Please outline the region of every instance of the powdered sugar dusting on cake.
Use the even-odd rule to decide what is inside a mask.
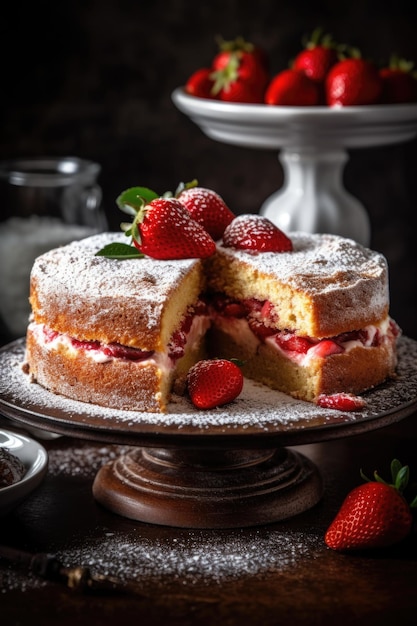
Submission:
[[[143,413],[128,411],[120,411],[75,401],[50,393],[37,384],[30,382],[30,377],[21,370],[24,357],[24,341],[19,341],[0,352],[0,391],[3,401],[29,412],[53,417],[56,425],[57,412],[64,413],[62,419],[83,426],[93,425],[132,433],[153,433],[156,427],[161,434],[171,434],[194,431],[203,435],[232,433],[237,429],[247,429],[248,433],[290,432],[301,429],[340,423],[353,422],[375,417],[385,412],[390,412],[397,407],[414,406],[417,398],[417,342],[401,336],[398,346],[399,359],[396,378],[365,394],[366,407],[358,412],[346,413],[332,409],[322,409],[309,402],[298,401],[288,396],[246,379],[241,396],[231,404],[210,411],[196,410],[187,397],[174,396],[166,414]]]
[[[298,232],[287,233],[293,244],[293,251],[280,253],[266,252],[255,254],[218,245],[221,252],[235,257],[243,262],[248,262],[260,272],[271,275],[280,281],[284,281],[294,288],[311,294],[335,291],[352,286],[365,279],[383,279],[387,277],[387,263],[385,257],[381,254],[366,248],[352,240],[329,234],[313,234]],[[384,304],[388,301],[388,285],[382,280],[383,287],[376,297]]]
[[[161,309],[172,291],[181,279],[197,261],[195,259],[163,261],[148,258],[116,260],[94,255],[106,245],[115,242],[128,243],[127,237],[122,233],[102,233],[50,251],[36,259],[32,271],[32,278],[36,280],[39,286],[39,291],[54,298],[70,315],[76,315],[77,302],[73,297],[73,293],[78,293],[85,299],[91,299],[91,320],[94,325],[94,316],[99,316],[101,312],[94,304],[98,297],[109,300],[114,304],[116,317],[118,298],[129,298],[137,302],[142,317],[151,327],[156,324],[160,316]]]

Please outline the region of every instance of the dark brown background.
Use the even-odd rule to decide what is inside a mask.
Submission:
[[[210,2],[184,1],[96,0],[56,2],[22,0],[11,4],[0,26],[2,77],[0,159],[33,155],[76,155],[98,161],[102,167],[100,181],[104,195],[104,205],[111,227],[117,229],[121,216],[113,201],[121,190],[140,183],[161,192],[175,188],[179,181],[197,177],[201,185],[216,189],[236,213],[257,212],[263,201],[282,184],[282,171],[275,152],[232,147],[210,140],[172,105],[171,94],[198,66],[208,64],[216,50],[215,37],[233,38],[240,34],[265,47],[271,58],[273,72],[284,68],[300,48],[302,36],[320,25],[340,41],[351,43],[378,62],[386,62],[392,52],[417,61],[417,4],[403,1],[383,3],[356,0],[301,2],[217,0]],[[352,151],[345,172],[345,185],[367,208],[372,222],[372,246],[387,255],[391,270],[392,313],[407,335],[417,338],[415,323],[417,307],[416,236],[411,226],[417,199],[417,140],[399,145]]]

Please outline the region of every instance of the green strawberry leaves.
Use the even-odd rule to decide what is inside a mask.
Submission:
[[[153,200],[159,197],[157,193],[146,187],[137,187],[128,188],[117,197],[116,202],[119,208],[124,212],[130,215],[136,215],[137,212],[147,204]]]
[[[140,236],[138,224],[143,218],[143,212],[145,207],[153,200],[159,197],[157,193],[146,187],[137,186],[129,188],[122,192],[116,199],[116,203],[121,211],[133,217],[133,222],[123,222],[120,226],[125,235],[131,237],[140,242]],[[105,246],[96,253],[96,256],[102,256],[111,259],[120,259],[118,260],[137,258],[143,258],[144,254],[131,244],[126,244],[118,242],[114,242]]]
[[[391,476],[391,483],[386,481],[375,471],[373,475],[375,481],[384,484],[393,488],[401,494],[403,494],[409,484],[410,472],[408,465],[403,466],[401,462],[397,459],[393,459],[390,466]],[[417,494],[409,504],[410,508],[417,508]],[[363,480],[367,482],[372,482],[372,479],[369,479],[360,469],[360,474]]]
[[[138,249],[133,246],[129,244],[125,244],[120,242],[115,242],[105,246],[97,252],[95,256],[102,256],[111,259],[120,259],[142,258],[145,256]]]
[[[193,188],[198,186],[198,181],[197,179],[193,179],[192,181],[186,183],[182,182],[180,182],[176,189],[174,196],[176,198],[178,198],[182,191]]]
[[[142,222],[146,205],[160,196],[157,193],[146,187],[138,187],[140,186],[127,189],[118,196],[116,200],[116,203],[123,212],[134,217],[132,223],[123,223],[120,225],[126,236],[130,236],[135,240],[140,243],[141,239],[138,224]]]

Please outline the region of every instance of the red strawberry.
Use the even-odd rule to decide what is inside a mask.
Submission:
[[[269,63],[268,58],[264,50],[251,42],[246,41],[243,37],[238,37],[235,39],[230,41],[226,41],[221,38],[218,41],[219,52],[215,56],[212,61],[212,70],[223,70],[228,64],[232,55],[236,53],[242,53],[244,52],[250,54],[261,67],[268,73]]]
[[[240,215],[235,218],[224,231],[223,242],[223,246],[254,252],[283,252],[292,251],[293,248],[291,240],[276,226],[268,219],[260,215],[254,214]]]
[[[305,43],[305,47],[296,56],[293,63],[293,68],[302,71],[312,80],[318,83],[323,83],[330,69],[338,60],[338,56],[337,47],[331,35],[322,35],[321,29],[316,29],[312,34],[311,38]]]
[[[409,476],[409,466],[402,466],[398,460],[394,460],[391,465],[392,483],[388,484],[374,472],[375,481],[370,481],[362,475],[367,482],[355,488],[348,494],[335,518],[325,534],[325,542],[327,546],[333,549],[342,551],[384,547],[392,545],[404,539],[410,533],[412,525],[412,518],[411,507],[417,506],[417,496],[410,506],[402,494],[407,485]]]
[[[415,65],[411,62],[393,57],[387,67],[382,68],[379,72],[382,79],[382,96],[381,101],[385,104],[392,104],[417,102],[417,76],[413,69]]]
[[[193,220],[186,208],[176,198],[159,198],[150,202],[143,210],[143,220],[138,222],[139,237],[134,239],[134,245],[144,254],[153,258],[163,259],[204,258],[212,255],[215,250],[215,244],[213,240],[200,224]]]
[[[158,197],[156,193],[144,187],[135,187],[127,190],[118,197],[117,204],[124,212],[134,215],[133,224],[121,225],[127,235],[131,235],[134,246],[143,254],[156,259],[171,259],[204,258],[213,254],[216,248],[215,242],[200,224],[193,219],[188,211],[175,197]]]
[[[382,81],[377,68],[372,62],[359,58],[347,58],[335,64],[327,75],[325,88],[326,92],[326,101],[329,106],[343,106],[366,105],[376,104],[380,101],[382,90]]]
[[[262,103],[265,90],[269,77],[264,56],[258,48],[241,38],[239,38],[231,42],[222,42],[219,53],[214,58],[212,64],[213,72],[210,77],[215,81],[213,92],[220,100],[229,102]]]
[[[314,344],[309,338],[295,335],[294,333],[287,331],[282,331],[276,335],[275,341],[283,350],[294,351],[303,354],[307,353],[308,350],[314,346]]]
[[[318,85],[303,72],[292,68],[281,71],[273,77],[268,86],[265,93],[264,102],[269,105],[300,106],[312,106],[320,104],[320,91]]]
[[[314,349],[314,353],[316,357],[325,358],[333,354],[343,353],[345,349],[336,342],[331,339],[323,339],[315,345]]]
[[[275,328],[265,325],[263,321],[252,317],[248,317],[248,323],[251,330],[258,339],[265,341],[269,337],[273,335],[277,332]]]
[[[178,188],[175,195],[178,200],[187,208],[194,220],[201,224],[215,241],[221,238],[225,229],[235,217],[220,195],[212,190],[196,186],[198,181],[194,181],[185,185],[181,184]]]
[[[211,409],[231,402],[241,393],[243,386],[243,376],[239,366],[232,361],[224,359],[215,359],[211,360],[203,360],[196,363],[189,371],[187,377],[188,391],[192,402],[198,409]]]
[[[359,410],[365,407],[365,400],[359,396],[343,392],[332,394],[329,395],[321,394],[317,399],[316,404],[323,408],[329,408],[344,411],[354,411]]]
[[[137,348],[126,346],[116,343],[112,343],[104,346],[103,351],[105,355],[128,360],[134,361],[145,360],[153,355],[153,351],[143,351]]]
[[[191,95],[204,98],[217,98],[212,92],[215,83],[211,77],[211,69],[207,68],[200,68],[191,75],[186,82],[185,87],[185,91]]]

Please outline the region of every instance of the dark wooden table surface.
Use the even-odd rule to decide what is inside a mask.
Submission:
[[[124,623],[126,619],[145,624],[206,625],[272,625],[417,624],[417,536],[415,532],[404,542],[388,549],[358,554],[339,554],[327,548],[323,540],[325,531],[349,489],[360,483],[359,468],[370,474],[376,469],[383,475],[388,474],[390,461],[394,457],[407,464],[417,478],[417,413],[397,423],[369,433],[298,447],[318,467],[324,482],[324,494],[320,502],[311,509],[288,520],[257,527],[215,530],[190,529],[151,525],[120,517],[102,508],[92,497],[92,483],[98,469],[103,463],[125,451],[125,447],[61,437],[43,442],[49,453],[49,471],[44,481],[23,504],[0,520],[1,543],[29,551],[53,553],[66,567],[85,566],[94,574],[115,576],[128,591],[101,594],[69,589],[65,584],[48,581],[0,559],[0,621],[1,625],[50,624],[87,626]]]

